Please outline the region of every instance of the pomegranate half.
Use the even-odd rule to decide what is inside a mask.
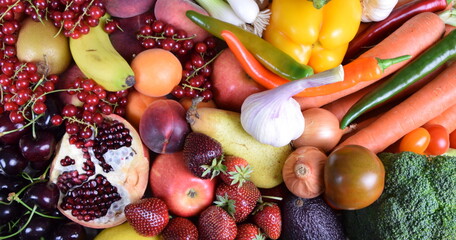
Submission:
[[[60,191],[58,206],[59,211],[73,221],[90,228],[106,228],[115,226],[125,222],[124,207],[128,204],[141,199],[147,187],[149,172],[149,160],[148,149],[142,143],[139,135],[128,121],[117,115],[112,114],[104,117],[103,123],[96,126],[97,135],[90,138],[90,144],[71,144],[72,138],[67,132],[57,146],[56,154],[50,169],[50,180],[57,185]]]

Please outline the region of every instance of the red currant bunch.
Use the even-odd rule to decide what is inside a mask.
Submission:
[[[6,111],[9,112],[10,120],[14,123],[32,123],[46,112],[47,108],[45,103],[47,94],[53,93],[55,89],[55,85],[59,78],[57,75],[52,75],[46,76],[39,73],[35,63],[3,62],[1,67],[0,82],[2,96],[1,103],[0,112]]]
[[[211,64],[216,56],[216,50],[217,43],[214,37],[210,37],[200,42],[194,42],[194,36],[188,35],[186,31],[178,29],[171,25],[162,21],[151,18],[147,18],[137,34],[137,38],[145,49],[156,48],[161,48],[169,51],[176,55],[180,60],[183,66],[182,78],[180,83],[172,90],[172,95],[178,99],[187,98],[203,97],[204,101],[208,101],[212,99],[213,95],[211,89],[212,85],[210,81],[212,70]]]
[[[88,33],[90,31],[90,27],[98,26],[101,17],[105,16],[106,10],[102,1],[100,0],[33,0],[29,1],[25,1],[24,12],[37,22],[47,18],[51,20],[55,26],[61,30],[65,36],[73,38],[78,38],[83,35]]]
[[[106,91],[103,87],[99,85],[92,79],[79,77],[74,82],[72,87],[67,92],[72,95],[76,96],[80,103],[79,105],[69,104],[65,105],[62,110],[62,117],[55,117],[55,124],[61,124],[63,119],[65,123],[66,132],[71,135],[70,138],[72,144],[76,144],[77,147],[89,147],[93,142],[93,137],[96,136],[96,127],[103,122],[103,115],[108,115],[113,113],[118,115],[124,117],[126,113],[128,90],[123,90],[115,92]]]

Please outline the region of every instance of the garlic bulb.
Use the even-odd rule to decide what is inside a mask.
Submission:
[[[366,23],[367,22],[375,22],[383,20],[387,17],[388,17],[391,12],[394,8],[398,2],[398,0],[361,0],[362,10],[362,14],[361,21]]]
[[[301,136],[304,131],[305,123],[299,104],[292,96],[302,91],[306,88],[319,86],[343,80],[343,68],[340,64],[338,67],[319,73],[303,79],[292,81],[276,88],[253,94],[246,98],[241,107],[241,123],[245,131],[251,135],[257,140],[262,143],[271,145],[277,147],[285,146],[295,139]]]

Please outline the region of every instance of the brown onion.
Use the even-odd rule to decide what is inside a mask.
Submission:
[[[313,198],[318,196],[324,192],[324,168],[327,158],[326,154],[316,147],[310,146],[304,146],[298,148],[291,153],[286,160],[282,169],[283,178],[286,186],[294,195],[304,198]]]
[[[293,146],[297,148],[303,146],[313,146],[318,148],[325,152],[332,150],[339,142],[341,138],[345,131],[339,128],[339,121],[335,115],[329,111],[325,109],[321,108],[311,108],[306,110],[302,111],[305,121],[305,126],[303,134],[298,138],[292,141]]]

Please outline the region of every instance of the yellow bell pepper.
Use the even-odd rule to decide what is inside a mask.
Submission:
[[[347,50],[348,44],[355,36],[360,25],[362,12],[361,4],[359,0],[332,0],[321,8],[317,9],[314,7],[312,1],[304,0],[274,0],[271,4],[271,15],[270,22],[263,35],[266,40],[291,56],[300,63],[310,65],[317,73],[335,67],[341,63]]]

